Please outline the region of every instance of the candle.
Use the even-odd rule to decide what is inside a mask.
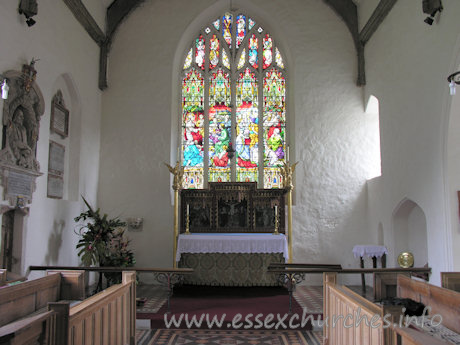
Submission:
[[[178,147],[177,150],[177,161],[181,161],[180,156],[180,147]]]
[[[275,204],[274,208],[275,212],[275,216],[279,215],[278,214],[277,204],[276,206]]]
[[[289,144],[287,147],[287,152],[286,159],[287,157],[287,162],[289,162]]]
[[[186,209],[186,213],[188,217],[189,214],[189,204],[187,204]]]

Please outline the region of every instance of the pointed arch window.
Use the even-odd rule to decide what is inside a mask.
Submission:
[[[257,22],[243,13],[233,13],[227,12],[202,29],[187,52],[183,62],[182,89],[182,105],[181,162],[184,167],[184,189],[202,189],[207,182],[258,182],[259,188],[281,188],[283,184],[281,169],[286,158],[286,68],[282,54],[276,44],[276,40]],[[231,160],[231,148],[234,148],[234,156]]]

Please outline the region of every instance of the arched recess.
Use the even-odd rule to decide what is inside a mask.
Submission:
[[[421,267],[428,263],[427,234],[427,229],[425,213],[419,205],[413,201],[405,198],[396,208],[393,213],[394,247],[394,252],[397,257],[402,252],[411,252],[414,256],[414,266]]]
[[[79,94],[72,77],[67,73],[59,76],[54,83],[52,95],[56,95],[58,92],[62,93],[62,98],[66,107],[69,112],[69,127],[68,136],[64,138],[52,131],[50,133],[50,140],[55,141],[65,146],[64,181],[64,200],[75,201],[79,200],[79,183],[81,131],[81,103]]]

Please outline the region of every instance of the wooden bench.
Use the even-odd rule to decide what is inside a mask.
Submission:
[[[460,272],[441,272],[441,286],[444,288],[450,289],[455,291],[460,292]]]
[[[109,288],[74,305],[68,299],[74,300],[78,297],[84,297],[83,271],[49,271],[45,277],[0,289],[0,344],[80,345],[94,343],[117,345],[135,344],[135,304],[136,294],[135,287],[136,279],[135,272],[122,272],[122,283],[114,285]]]
[[[421,281],[420,281],[403,276],[398,276],[398,297],[405,298],[409,298],[430,307],[431,309],[430,315],[438,314],[442,316],[443,320],[442,322],[444,326],[457,333],[460,333],[460,293],[455,291],[440,287]]]
[[[373,303],[345,286],[337,284],[337,272],[328,272],[323,274],[323,317],[329,324],[324,323],[323,332],[324,345],[362,344],[373,345],[392,344],[387,340],[391,338],[391,328],[385,327],[384,316],[389,323],[397,322],[401,313],[401,306],[384,306]]]
[[[122,282],[106,289],[74,306],[69,306],[69,303],[58,302],[49,304],[49,309],[55,312],[57,316],[56,323],[56,344],[71,345],[98,344],[123,345],[129,344],[135,345],[136,295],[136,273],[133,271],[124,271],[122,274]]]
[[[27,280],[27,278],[7,271],[6,269],[0,269],[0,287],[7,285],[10,285],[16,283],[22,282]]]
[[[324,286],[324,296],[323,319],[329,321],[329,327],[325,325],[323,330],[324,344],[329,345],[355,344],[418,345],[432,345],[451,344],[447,340],[435,337],[425,331],[424,327],[411,319],[409,324],[405,325],[406,317],[401,318],[402,312],[402,306],[387,306],[373,303],[346,287],[337,284],[337,272],[327,272],[323,274]],[[413,279],[404,275],[397,275],[397,296],[401,298],[409,298],[431,308],[429,315],[442,315],[442,326],[460,334],[460,293],[432,285],[424,281]],[[364,318],[371,321],[373,317],[377,318],[373,325],[363,322],[356,324],[357,320]],[[400,327],[401,319],[404,326]],[[335,325],[330,324],[335,321]],[[346,319],[347,315],[351,315]]]
[[[84,271],[70,271],[68,272],[49,272],[47,276],[13,285],[0,288],[0,344],[53,344],[52,334],[55,326],[55,314],[47,310],[48,303],[64,299],[84,299]]]

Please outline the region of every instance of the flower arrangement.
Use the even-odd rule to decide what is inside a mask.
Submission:
[[[78,255],[81,259],[84,266],[96,265],[110,267],[132,267],[135,263],[134,254],[128,248],[129,240],[124,237],[124,228],[127,224],[118,218],[108,218],[107,214],[102,215],[99,208],[95,210],[89,204],[84,197],[82,197],[85,204],[89,209],[73,219],[77,222],[84,222],[76,233],[81,237],[77,244]],[[109,285],[120,282],[121,280],[121,273],[104,273]],[[101,279],[97,288],[102,288]]]
[[[101,264],[101,266],[116,267],[130,267],[134,266],[135,262],[134,255],[132,251],[128,249],[128,245],[130,241],[124,235],[125,230],[121,228],[117,228],[110,236],[110,241],[107,246],[108,253]],[[121,282],[121,273],[104,273],[104,277],[105,276],[109,285],[116,284]]]

